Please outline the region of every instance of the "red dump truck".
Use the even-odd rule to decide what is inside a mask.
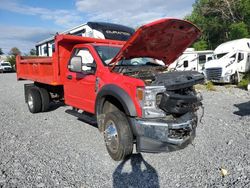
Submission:
[[[201,96],[197,94],[193,86],[204,81],[204,77],[200,73],[191,71],[187,72],[167,72],[167,66],[179,57],[185,49],[193,43],[200,35],[199,29],[189,22],[176,19],[161,19],[140,27],[128,41],[107,40],[67,35],[55,35],[55,50],[52,57],[25,57],[17,56],[17,80],[31,80],[35,83],[24,85],[25,100],[31,113],[45,112],[49,110],[50,103],[54,100],[63,100],[65,104],[74,107],[68,112],[78,117],[87,117],[96,119],[99,130],[103,133],[107,151],[114,160],[121,160],[133,153],[134,144],[138,152],[168,152],[184,148],[194,139],[197,122],[197,111],[201,104]]]

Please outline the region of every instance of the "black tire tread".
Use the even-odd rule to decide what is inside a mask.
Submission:
[[[124,159],[131,155],[133,151],[133,135],[128,121],[125,115],[125,114],[120,111],[113,111],[115,112],[111,112],[107,113],[105,119],[104,123],[106,126],[106,122],[110,119],[112,119],[115,123],[118,134],[118,136],[120,143],[118,150],[116,153],[112,153],[107,147],[108,152],[112,158],[113,159],[116,161],[119,161]]]
[[[41,111],[44,112],[48,111],[50,106],[50,96],[47,90],[44,88],[39,87],[39,91],[41,96],[42,103],[42,107]]]
[[[29,94],[32,95],[33,101],[34,99],[33,104],[33,108],[29,108],[31,107],[28,105],[29,111],[32,113],[36,113],[41,112],[42,104],[41,96],[39,90],[37,88],[33,87],[34,88],[30,88],[28,92],[28,96]]]

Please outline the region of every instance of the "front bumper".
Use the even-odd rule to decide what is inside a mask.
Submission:
[[[174,151],[185,148],[189,144],[192,142],[195,136],[195,132],[197,124],[197,116],[193,113],[189,112],[175,120],[162,120],[153,119],[155,120],[141,119],[134,119],[133,125],[133,131],[135,132],[137,139],[137,152],[169,152]]]
[[[231,83],[231,75],[227,75],[223,77],[220,77],[218,80],[216,79],[217,80],[213,79],[209,80],[215,83]]]
[[[11,68],[5,68],[1,71],[6,72],[12,72],[14,70]]]

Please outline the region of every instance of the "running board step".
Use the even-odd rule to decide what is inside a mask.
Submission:
[[[83,121],[92,125],[97,126],[97,121],[95,115],[90,114],[85,112],[79,112],[76,110],[67,109],[65,112],[78,118],[78,119]]]

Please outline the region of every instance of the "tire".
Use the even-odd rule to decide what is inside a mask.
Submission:
[[[41,106],[41,111],[44,112],[48,111],[50,106],[50,97],[49,93],[46,89],[42,88],[39,88],[39,93],[40,91],[42,106],[41,104],[42,108]]]
[[[42,106],[42,102],[40,93],[38,89],[36,88],[31,88],[28,90],[27,97],[27,102],[29,110],[32,113],[36,113],[41,112]]]
[[[233,84],[238,85],[240,81],[240,76],[238,72],[234,72],[236,73],[231,77],[233,77],[232,81],[233,79]]]
[[[125,115],[120,111],[113,111],[115,112],[110,112],[105,115],[104,126],[104,139],[106,146],[107,150],[109,154],[113,160],[118,161],[122,160],[131,155],[133,151],[133,135],[128,121]]]

